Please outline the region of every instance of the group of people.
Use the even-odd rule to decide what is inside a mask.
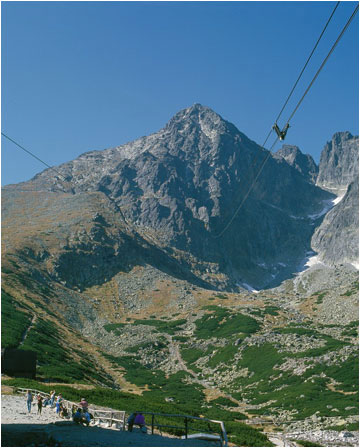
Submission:
[[[31,412],[31,408],[34,400],[34,397],[37,404],[37,412],[40,416],[42,412],[42,408],[47,406],[48,404],[51,407],[55,406],[54,405],[55,395],[55,391],[51,391],[50,393],[50,397],[42,397],[40,393],[39,393],[33,397],[33,396],[30,390],[27,390],[26,396],[27,408],[29,413]]]
[[[50,392],[50,397],[42,397],[40,393],[34,396],[37,404],[37,413],[41,416],[42,408],[48,405],[52,408],[56,407],[56,414],[63,418],[68,418],[69,414],[67,408],[64,406],[62,394],[60,392],[55,400],[55,390]],[[74,423],[82,425],[89,426],[90,422],[93,417],[88,408],[88,403],[85,398],[82,398],[79,404],[72,406],[72,418]],[[142,413],[138,412],[134,412],[129,417],[127,421],[128,425],[128,431],[132,432],[134,424],[135,425],[139,426],[141,431],[145,433],[147,432],[145,424],[145,419]],[[30,413],[33,400],[33,396],[30,390],[27,390],[26,397],[28,413]]]
[[[78,406],[73,405],[72,412],[72,418],[74,422],[74,423],[82,425],[89,426],[90,422],[93,417],[91,413],[89,412],[88,407],[88,403],[85,398],[82,398]]]
[[[56,394],[55,390],[50,391],[49,397],[44,397],[39,393],[33,396],[30,390],[27,390],[26,395],[27,408],[29,413],[31,412],[31,408],[34,400],[34,397],[37,404],[37,414],[41,415],[43,407],[49,406],[52,408],[56,407],[56,414],[63,418],[69,418],[69,413],[67,409],[64,405],[64,401],[61,393],[60,392],[56,398]],[[88,411],[88,404],[84,397],[79,404],[79,407],[76,412],[73,405],[72,420],[77,423],[84,422],[88,425],[90,422],[90,415]]]

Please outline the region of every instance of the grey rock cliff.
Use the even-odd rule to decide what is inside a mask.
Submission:
[[[274,155],[275,158],[282,158],[291,166],[304,176],[305,179],[312,183],[315,183],[318,173],[318,168],[313,159],[309,154],[303,154],[297,146],[291,145],[283,145]]]
[[[345,192],[348,186],[355,178],[358,174],[359,154],[359,141],[358,136],[352,136],[350,132],[339,132],[334,134],[331,141],[327,142],[321,154],[319,169],[319,173],[316,184],[322,188],[336,192]]]
[[[359,180],[358,176],[348,187],[344,197],[332,210],[328,212],[322,223],[316,230],[312,238],[312,246],[319,254],[319,259],[329,265],[336,265],[346,263],[358,264],[359,218]]]
[[[312,238],[312,247],[318,254],[320,260],[329,265],[335,265],[346,263],[358,264],[359,193],[358,184],[359,180],[358,173],[358,137],[354,137],[348,132],[339,132],[334,135],[331,141],[326,144],[321,154],[317,184],[323,188],[345,197],[332,209],[328,212],[323,221],[316,230]]]

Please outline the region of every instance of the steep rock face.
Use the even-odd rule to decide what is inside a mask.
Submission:
[[[344,198],[327,214],[322,223],[316,230],[312,238],[312,246],[319,254],[319,259],[329,265],[335,265],[347,263],[358,265],[359,218],[359,187],[358,185],[359,181],[358,176],[348,187]]]
[[[304,176],[305,179],[312,183],[315,183],[318,173],[318,168],[313,159],[309,154],[303,154],[297,146],[291,145],[283,145],[274,155],[275,158],[283,159],[291,166]]]
[[[321,155],[317,184],[323,188],[338,194],[342,199],[327,215],[315,232],[312,239],[312,248],[318,252],[318,259],[329,265],[336,265],[346,263],[358,264],[358,215],[359,211],[358,200],[358,137],[354,137],[348,132],[339,132],[334,135],[331,141],[326,144]]]
[[[250,195],[237,214],[235,213],[253,182],[268,153],[209,108],[197,104],[176,114],[161,131],[116,148],[85,153],[75,160],[57,167],[65,180],[49,169],[34,177],[31,181],[7,187],[11,191],[37,190],[53,192],[63,191],[75,194],[100,191],[116,206],[120,219],[125,221],[131,232],[166,252],[168,256],[189,267],[193,274],[216,286],[235,288],[245,282],[260,287],[282,276],[303,257],[305,251],[310,248],[310,240],[313,229],[307,216],[323,208],[323,201],[331,199],[332,195],[309,183],[304,175],[282,158],[270,156]]]
[[[352,136],[350,132],[339,132],[334,134],[331,141],[327,142],[321,154],[319,169],[319,173],[316,184],[322,188],[336,192],[344,192],[358,174],[358,170],[359,156],[358,158],[359,145],[358,136]]]

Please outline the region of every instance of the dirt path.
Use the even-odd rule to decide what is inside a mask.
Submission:
[[[195,372],[189,368],[187,366],[181,356],[179,348],[179,344],[173,341],[172,336],[168,336],[169,344],[169,348],[170,354],[174,356],[177,361],[180,368],[190,374],[193,378],[194,382],[199,384],[203,386],[207,390],[211,391],[211,393],[215,394],[219,397],[223,397],[227,398],[233,402],[238,407],[240,412],[244,413],[248,418],[252,416],[245,410],[247,406],[246,404],[234,398],[230,394],[226,394],[217,388],[210,385],[204,380],[200,380]]]
[[[25,331],[23,335],[20,343],[19,346],[21,346],[23,345],[25,340],[27,337],[29,332],[36,322],[37,318],[36,315],[34,315],[31,322],[29,326]]]

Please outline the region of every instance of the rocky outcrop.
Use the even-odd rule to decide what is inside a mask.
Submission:
[[[303,154],[297,146],[291,145],[283,145],[274,155],[275,158],[281,158],[285,160],[288,164],[294,168],[303,175],[306,180],[315,184],[318,173],[318,168],[313,159],[309,154]]]
[[[341,194],[346,191],[348,186],[358,175],[358,167],[359,159],[358,155],[359,149],[359,145],[358,136],[352,136],[350,132],[339,132],[334,134],[331,141],[327,142],[321,154],[319,169],[319,173],[316,184],[322,188]]]
[[[336,204],[334,208],[328,212],[320,226],[316,230],[312,238],[312,248],[318,252],[318,259],[331,266],[343,263],[351,263],[358,267],[358,248],[359,206],[358,202],[359,194],[358,185],[359,181],[358,172],[358,137],[354,137],[348,132],[339,132],[334,135],[331,141],[326,144],[321,154],[317,184],[322,187],[339,195],[338,201],[343,196],[342,200]]]
[[[359,180],[357,176],[356,178],[348,187],[344,198],[330,211],[326,215],[322,223],[316,230],[312,238],[312,247],[318,252],[320,260],[330,265],[335,265],[343,263],[350,263],[358,266],[358,260],[359,222]]]

